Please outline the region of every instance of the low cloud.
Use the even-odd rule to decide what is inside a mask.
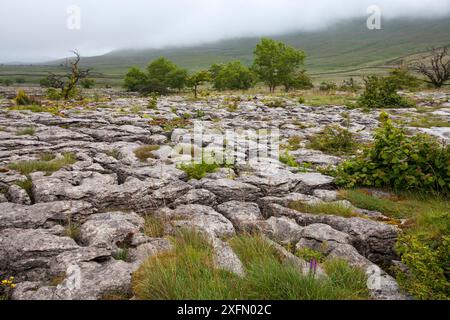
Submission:
[[[404,17],[415,18],[434,18],[450,15],[450,0],[276,0],[95,0],[1,0],[0,5],[0,61],[35,61],[63,57],[73,48],[78,48],[83,55],[95,55],[121,48],[135,48],[189,45],[229,38],[248,36],[273,35],[292,31],[320,29],[340,20],[368,16],[366,10],[371,5],[379,5],[384,19]],[[79,30],[71,30],[67,29],[68,9],[72,4],[81,8],[81,25]]]

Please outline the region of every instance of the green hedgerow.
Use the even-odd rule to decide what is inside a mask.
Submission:
[[[387,114],[383,113],[381,117],[381,127],[376,131],[373,145],[364,149],[363,154],[354,159],[349,160],[340,165],[335,172],[337,184],[351,188],[356,186],[379,187],[387,187],[396,190],[417,190],[450,194],[450,147],[439,143],[435,138],[425,134],[420,134],[412,136],[408,136],[403,128],[399,128],[394,125]]]

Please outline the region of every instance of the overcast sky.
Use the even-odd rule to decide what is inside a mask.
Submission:
[[[0,62],[23,61],[30,62],[67,56],[69,50],[76,48],[84,55],[96,55],[120,48],[128,48],[157,47],[195,44],[229,38],[245,36],[273,35],[291,31],[316,29],[328,26],[335,21],[343,19],[369,16],[366,12],[369,5],[379,5],[385,19],[400,17],[431,18],[450,15],[450,0],[0,0]],[[70,30],[67,26],[69,15],[66,10],[73,4],[81,8],[81,24],[79,30]]]

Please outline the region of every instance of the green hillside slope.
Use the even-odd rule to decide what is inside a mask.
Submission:
[[[341,22],[326,29],[313,32],[301,32],[275,37],[305,51],[307,55],[306,67],[311,74],[317,78],[336,78],[361,75],[370,72],[381,72],[388,67],[392,61],[397,61],[403,57],[425,51],[430,47],[450,44],[450,17],[444,19],[432,20],[400,20],[384,21],[382,30],[372,31],[367,29],[365,20],[357,20]],[[242,38],[183,48],[169,48],[158,50],[128,50],[116,51],[102,56],[83,58],[83,64],[94,68],[101,80],[110,79],[113,83],[119,80],[129,67],[134,66],[144,67],[151,60],[161,56],[165,56],[181,66],[193,70],[209,67],[213,63],[234,60],[240,60],[247,64],[251,64],[254,46],[259,42],[259,38]],[[36,77],[40,72],[49,66],[31,67],[0,67],[0,75],[19,73]]]

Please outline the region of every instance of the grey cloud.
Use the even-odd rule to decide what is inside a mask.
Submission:
[[[415,18],[430,18],[450,15],[450,0],[262,0],[89,0],[1,0],[0,5],[0,61],[35,60],[65,56],[70,49],[77,48],[85,55],[95,55],[119,48],[160,47],[178,45],[188,45],[234,37],[270,35],[299,30],[312,30],[324,27],[338,20],[367,16],[367,7],[371,5],[380,6],[384,18],[408,17]],[[81,30],[67,30],[66,21],[68,17],[67,8],[71,5],[78,5],[81,10]]]

